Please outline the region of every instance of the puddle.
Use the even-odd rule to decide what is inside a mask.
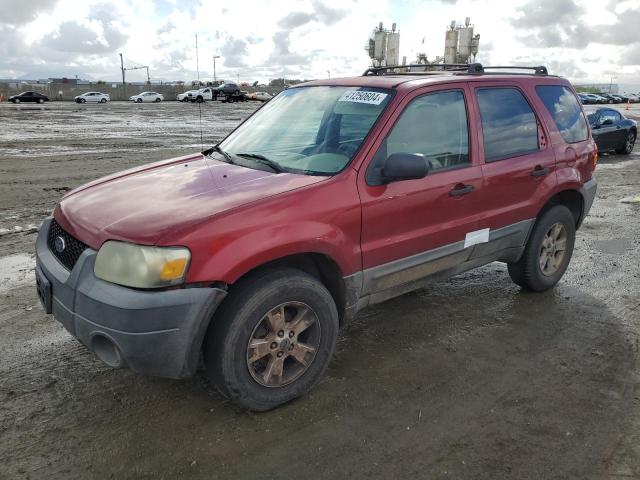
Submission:
[[[4,293],[19,287],[35,284],[34,268],[35,264],[35,257],[28,254],[16,254],[3,257],[0,257],[0,293]]]
[[[633,247],[632,243],[630,239],[623,238],[619,239],[599,240],[594,242],[594,247],[600,251],[604,253],[611,254],[622,254]]]

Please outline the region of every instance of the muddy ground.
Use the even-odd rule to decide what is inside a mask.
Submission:
[[[40,309],[33,284],[34,228],[66,190],[100,176],[132,166],[200,149],[198,106],[173,103],[157,105],[113,104],[94,106],[55,103],[42,108],[0,104],[0,432],[0,479],[136,478],[302,478],[611,479],[640,478],[640,205],[620,201],[640,194],[640,147],[631,157],[603,156],[596,174],[600,185],[594,208],[578,235],[574,257],[566,276],[554,290],[543,294],[524,293],[509,281],[505,265],[493,264],[366,310],[343,331],[327,376],[310,395],[267,414],[244,413],[224,401],[201,375],[189,381],[157,380],[107,368]],[[255,105],[205,104],[201,110],[205,146],[218,139],[254,109]]]

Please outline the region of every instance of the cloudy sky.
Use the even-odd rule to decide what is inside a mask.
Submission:
[[[640,85],[640,0],[524,0],[502,1],[474,0],[154,0],[0,0],[0,78],[40,78],[78,75],[88,79],[114,81],[120,78],[118,53],[123,52],[126,65],[150,65],[152,80],[192,80],[196,78],[195,33],[199,40],[199,65],[202,79],[213,76],[213,54],[222,56],[217,62],[218,77],[243,81],[266,80],[285,75],[289,78],[312,78],[338,76],[359,74],[367,67],[369,59],[363,47],[378,21],[397,23],[401,33],[400,50],[409,60],[422,51],[432,58],[443,53],[445,29],[452,19],[462,23],[468,15],[481,36],[478,60],[486,64],[524,63],[548,65],[552,73],[566,76],[575,82],[610,82]],[[146,73],[141,70],[127,73],[130,80],[145,80]]]

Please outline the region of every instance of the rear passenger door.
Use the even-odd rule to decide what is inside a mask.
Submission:
[[[375,154],[365,171],[360,172],[358,185],[362,206],[362,237],[361,241],[364,273],[364,295],[373,294],[406,284],[442,270],[453,268],[467,260],[471,250],[464,245],[466,235],[476,229],[476,213],[482,181],[482,172],[473,154],[475,133],[469,128],[467,102],[468,91],[462,83],[460,88],[444,90],[423,90],[404,100],[390,121],[389,132],[374,144]],[[376,181],[388,157],[395,153],[415,153],[423,155],[430,166],[426,178],[382,184]]]
[[[488,242],[473,251],[476,258],[493,255],[498,251],[508,251],[523,244],[530,228],[542,204],[556,185],[555,156],[548,143],[548,135],[539,117],[534,112],[533,103],[521,88],[515,84],[495,83],[483,83],[475,86],[473,95],[476,109],[476,124],[480,127],[479,140],[484,182],[482,194],[479,199],[481,210],[478,220],[478,228],[489,230]]]

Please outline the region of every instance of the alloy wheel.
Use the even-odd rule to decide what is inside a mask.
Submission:
[[[270,387],[280,387],[291,383],[305,373],[314,360],[321,339],[320,323],[315,312],[307,304],[291,301],[277,306],[265,314],[255,327],[250,337],[247,347],[246,361],[250,373],[256,382],[263,386]]]
[[[633,150],[635,143],[636,137],[634,133],[630,132],[627,138],[627,140],[625,146],[625,151],[630,154]]]
[[[563,224],[559,223],[555,223],[547,232],[543,238],[542,244],[540,249],[539,258],[539,266],[542,273],[546,276],[552,276],[559,270],[565,257],[567,238],[567,231]]]

